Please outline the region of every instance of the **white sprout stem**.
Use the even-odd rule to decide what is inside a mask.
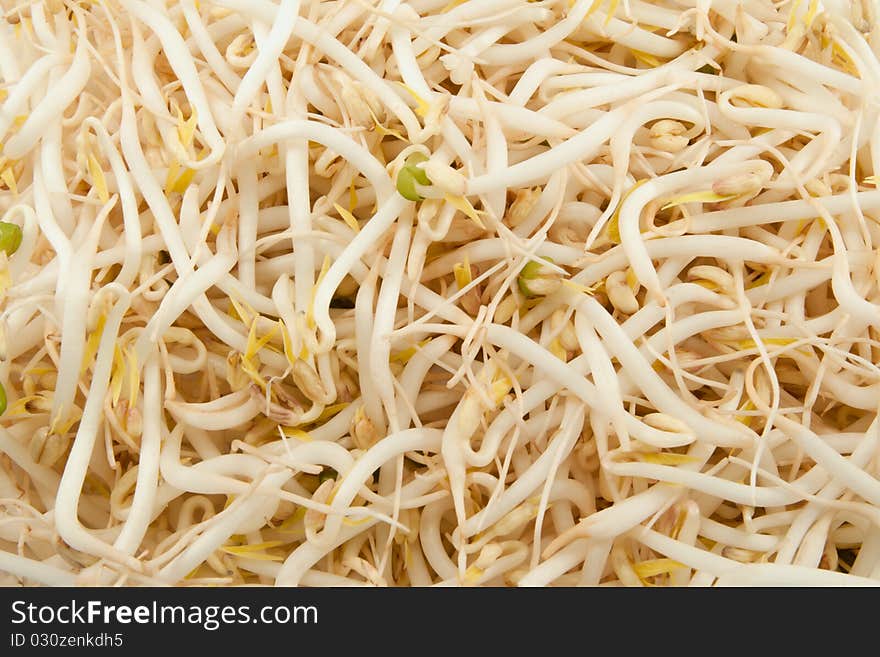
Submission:
[[[27,448],[18,441],[5,429],[0,429],[0,449],[5,454],[20,468],[28,475],[34,483],[40,497],[47,510],[52,510],[55,503],[55,496],[60,480],[59,474],[50,468],[35,462],[28,452]]]
[[[162,411],[160,377],[158,360],[155,356],[147,362],[144,371],[144,427],[141,439],[134,496],[128,516],[113,546],[122,552],[133,555],[142,541],[154,516],[153,512],[159,480],[159,471],[161,432],[159,419]]]
[[[234,533],[245,519],[249,517],[263,501],[262,497],[258,492],[236,499],[231,505],[211,519],[210,524],[184,551],[158,572],[157,576],[162,580],[168,582],[177,582],[204,561]],[[290,478],[290,473],[285,471],[265,474],[264,485],[273,488],[277,487]]]
[[[397,305],[404,273],[406,256],[409,251],[412,228],[412,212],[407,208],[399,218],[376,304],[368,363],[370,375],[377,387],[388,419],[389,432],[395,433],[400,429],[394,392],[393,377],[389,364],[391,348],[391,335],[394,319],[394,311]]]
[[[237,167],[237,179],[240,199],[238,217],[238,279],[244,289],[254,289],[255,283],[256,247],[259,206],[259,200],[257,196],[257,174],[252,162],[248,161]]]
[[[151,29],[159,39],[171,65],[181,82],[191,103],[197,113],[197,120],[199,128],[211,149],[211,153],[201,160],[184,159],[183,163],[188,167],[196,170],[213,165],[224,155],[225,143],[214,122],[205,92],[191,57],[187,55],[188,49],[180,35],[168,19],[140,0],[123,0],[123,5],[137,18]]]
[[[125,287],[130,286],[135,279],[143,251],[142,242],[142,230],[134,190],[131,184],[131,180],[123,161],[105,128],[101,123],[93,119],[87,119],[82,123],[95,131],[104,154],[108,159],[113,172],[120,200],[124,225],[125,257],[120,271],[116,278],[116,282]]]
[[[356,261],[363,257],[400,215],[408,202],[396,194],[385,201],[365,226],[359,231],[339,258],[335,260],[318,286],[314,298],[314,319],[319,331],[318,346],[323,351],[327,351],[335,340],[336,331],[333,323],[329,316],[329,307],[333,294]]]
[[[313,243],[304,237],[312,230],[312,220],[309,193],[309,182],[310,178],[308,148],[308,140],[303,136],[286,143],[285,155],[286,163],[286,180],[289,200],[288,209],[289,221],[295,258],[294,263],[294,307],[298,313],[308,313],[315,281],[315,251]],[[298,89],[298,83],[294,80],[288,92],[288,103],[292,112],[301,116],[305,115],[304,101],[295,93]],[[299,345],[302,338],[297,335],[293,342],[295,348]],[[294,330],[295,324],[289,324],[290,330]]]
[[[96,537],[81,525],[76,513],[83,484],[85,480],[103,410],[103,400],[107,393],[112,357],[122,319],[128,308],[129,300],[127,291],[120,287],[114,287],[113,291],[119,297],[109,313],[101,338],[94,370],[95,376],[91,385],[81,420],[59,483],[55,503],[55,523],[60,535],[71,547],[101,556],[115,562],[123,563],[137,571],[141,569],[140,562]]]
[[[338,512],[349,506],[366,478],[392,457],[411,451],[438,451],[443,433],[437,429],[419,428],[405,430],[388,436],[365,453],[352,469],[342,480],[330,506]],[[318,540],[317,545],[326,547],[337,537],[342,527],[342,516],[334,515],[326,519],[324,528],[317,536]]]
[[[595,386],[601,390],[607,401],[605,412],[610,415],[612,424],[619,437],[622,448],[627,449],[629,445],[629,434],[627,430],[625,416],[626,412],[617,375],[611,360],[593,326],[588,320],[586,313],[576,313],[575,320],[575,327],[582,352],[586,357]]]
[[[562,575],[587,559],[590,541],[586,539],[581,539],[571,543],[552,557],[534,567],[522,578],[517,582],[517,586],[525,588],[532,587],[543,587],[547,586]]]
[[[207,430],[217,430],[226,429],[242,425],[257,416],[260,412],[263,406],[250,390],[244,389],[213,401],[202,403],[190,403],[175,401],[166,401],[164,406],[181,421],[192,426]]]
[[[231,238],[231,227],[227,226],[221,229],[221,234],[218,238],[218,252],[209,260],[193,272],[178,278],[164,297],[158,309],[138,338],[135,348],[139,363],[146,362],[148,352],[181,314],[208,290],[221,275],[229,272],[236,262],[235,245]]]
[[[269,75],[270,69],[276,65],[278,58],[291,34],[300,6],[300,0],[281,0],[271,28],[267,37],[259,47],[259,51],[255,60],[242,79],[235,93],[232,106],[232,115],[231,122],[235,124],[240,123],[245,111],[259,91]]]
[[[15,117],[23,114],[29,100],[36,92],[39,86],[48,75],[51,70],[64,61],[58,53],[51,53],[42,57],[30,66],[21,78],[17,80],[8,97],[0,108],[0,140],[5,136]]]
[[[419,418],[411,416],[410,409],[413,400],[409,397],[413,391],[420,389],[427,373],[441,357],[451,349],[456,340],[453,336],[441,336],[434,339],[428,344],[421,348],[411,357],[399,378],[401,394],[397,404],[396,414],[401,429],[406,429]]]
[[[767,563],[769,564],[742,564],[723,570],[716,580],[714,585],[720,587],[727,586],[750,587],[758,586],[827,587],[875,587],[879,585],[877,579],[799,566]]]
[[[73,587],[76,582],[76,575],[49,564],[30,558],[14,554],[4,550],[0,552],[0,570],[18,577],[51,587]]]
[[[622,107],[606,114],[587,129],[545,152],[504,169],[471,178],[466,186],[468,195],[485,193],[499,188],[520,187],[546,178],[554,171],[581,159],[590,159],[604,142],[620,127],[629,111],[629,107]]]
[[[705,128],[702,116],[696,110],[683,104],[667,101],[655,101],[637,109],[612,137],[610,143],[615,173],[612,194],[606,209],[596,222],[586,242],[588,246],[595,240],[606,221],[617,208],[628,168],[631,144],[637,129],[648,121],[663,118],[676,119],[691,122],[700,133]]]
[[[373,89],[380,99],[403,123],[410,137],[417,135],[421,129],[415,116],[409,108],[391,89],[389,85],[352,52],[329,33],[311,22],[298,16],[293,23],[293,34],[314,46],[354,76],[357,80]],[[273,3],[265,1],[255,2],[240,0],[217,0],[216,5],[245,12],[259,12],[261,20],[270,25],[275,23],[278,9]]]
[[[87,317],[86,310],[90,301],[89,287],[90,283],[92,263],[103,223],[115,204],[116,197],[113,197],[102,209],[97,216],[83,245],[73,254],[71,268],[67,271],[68,283],[65,287],[65,296],[63,301],[62,330],[66,335],[66,339],[62,339],[59,369],[59,381],[53,397],[52,412],[53,432],[57,423],[63,423],[66,419],[75,396],[77,378],[71,373],[78,373],[81,367],[84,350]]]
[[[753,161],[745,163],[732,163],[725,166],[709,166],[696,171],[689,171],[674,173],[649,181],[632,192],[621,205],[619,213],[619,229],[621,245],[639,282],[649,291],[653,297],[661,301],[665,299],[654,266],[651,264],[647,249],[641,235],[640,220],[642,210],[647,203],[672,191],[683,184],[698,186],[748,171],[770,168],[766,162]]]
[[[180,5],[192,38],[214,73],[233,94],[241,83],[241,79],[229,65],[217,48],[198,12],[194,0],[183,0]]]
[[[684,402],[668,387],[628,339],[619,326],[602,306],[590,297],[585,297],[579,306],[579,312],[583,312],[602,337],[606,349],[620,360],[623,369],[642,390],[658,410],[684,422],[701,438],[724,443],[729,442],[737,445],[750,436],[739,423],[724,425],[706,418]]]
[[[829,474],[868,501],[877,504],[878,495],[880,495],[880,481],[856,465],[853,461],[842,456],[814,433],[807,428],[780,415],[777,419],[777,425],[782,429],[821,467],[826,470]],[[875,421],[874,426],[869,430],[870,444],[878,442],[878,430],[880,430],[880,422]]]
[[[3,156],[15,159],[23,157],[36,143],[47,126],[60,116],[66,107],[78,97],[87,84],[91,71],[91,64],[88,56],[87,37],[80,31],[71,66],[53,87],[53,93],[46,96],[29,115],[17,133],[7,140],[3,148]]]
[[[575,407],[573,416],[568,416],[569,421],[556,434],[542,455],[531,465],[529,469],[518,477],[516,482],[506,489],[494,504],[467,518],[461,526],[462,534],[467,538],[494,524],[524,501],[548,480],[548,474],[553,468],[554,462],[564,460],[573,447],[580,433],[583,422],[583,409]]]
[[[355,345],[358,353],[369,362],[373,347],[373,323],[376,315],[374,311],[377,271],[375,267],[367,276],[358,291],[355,302]],[[370,368],[363,368],[358,370],[358,379],[364,411],[376,430],[380,431],[386,426],[381,397],[372,378]]]

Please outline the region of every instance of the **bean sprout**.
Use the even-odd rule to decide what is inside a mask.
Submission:
[[[880,581],[880,258],[880,28],[868,1],[843,2],[510,0],[438,2],[275,0],[36,0],[2,6],[0,49],[0,585],[552,586],[875,585]]]

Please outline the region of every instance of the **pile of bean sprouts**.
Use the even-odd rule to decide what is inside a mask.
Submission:
[[[3,0],[0,28],[0,378],[0,585],[585,586],[835,585],[880,583],[880,234],[880,31],[875,0],[40,0]]]

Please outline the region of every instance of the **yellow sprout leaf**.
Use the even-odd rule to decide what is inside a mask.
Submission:
[[[590,7],[585,15],[584,20],[585,20],[595,12],[602,4],[605,0],[594,0]],[[576,3],[575,0],[570,0],[569,6],[573,8]]]
[[[293,351],[292,341],[287,328],[283,321],[280,319],[278,323],[281,330],[284,353],[290,365],[293,365],[296,360],[296,356]]]
[[[567,352],[562,345],[558,339],[553,339],[549,346],[549,351],[556,357],[564,362],[567,361]]]
[[[833,56],[832,61],[837,64],[848,73],[855,77],[860,77],[858,69],[849,55],[836,39],[831,44]]]
[[[445,195],[445,200],[458,210],[465,214],[469,218],[482,230],[486,229],[485,225],[480,218],[480,214],[484,214],[486,213],[477,211],[465,197]]]
[[[606,234],[611,241],[616,244],[620,243],[619,222],[619,214],[620,210],[627,199],[634,191],[650,179],[645,178],[637,181],[624,193],[618,204],[605,229]]]
[[[315,423],[322,423],[330,419],[346,408],[350,403],[344,402],[325,407],[322,412],[315,421]]]
[[[13,194],[18,194],[16,178],[11,165],[9,165],[0,172],[0,179]]]
[[[173,187],[179,175],[180,169],[179,163],[175,160],[170,165],[167,173],[164,187],[166,195],[170,194]]]
[[[351,212],[343,208],[339,204],[335,203],[333,205],[340,216],[351,229],[356,232],[360,232],[360,227],[357,220]]]
[[[240,321],[249,327],[253,322],[258,313],[246,302],[240,302],[230,296],[229,299],[231,306],[228,311],[229,316]]]
[[[612,18],[615,14],[620,0],[611,0],[610,6],[605,20],[603,24],[606,28],[610,22]]]
[[[310,300],[306,315],[306,324],[310,329],[314,329],[316,325],[314,319],[314,302],[317,290],[330,267],[332,262],[329,255],[326,255],[323,261],[321,270],[314,286],[312,287]]]
[[[464,577],[464,582],[469,584],[473,584],[479,581],[480,577],[483,575],[484,571],[475,565],[471,565],[466,571]]]
[[[294,427],[282,427],[281,430],[285,437],[293,438],[302,442],[311,442],[314,440],[308,432]]]
[[[703,536],[697,536],[698,539],[703,546],[708,550],[712,550],[717,544],[717,542]]]
[[[748,427],[752,424],[753,417],[748,415],[736,415],[735,420],[743,424]],[[754,404],[749,400],[744,401],[737,410],[744,411],[750,411],[755,409]]]
[[[657,67],[661,66],[662,62],[655,57],[649,53],[634,49],[630,49],[632,53],[636,60],[641,62],[651,67]]]
[[[574,291],[585,295],[593,296],[597,291],[603,287],[605,281],[601,281],[591,286],[585,286],[569,280],[563,280],[561,285],[568,287]]]
[[[453,267],[454,276],[459,289],[463,289],[472,282],[471,270],[468,257],[465,255],[464,263],[456,263]]]
[[[240,369],[255,383],[263,390],[265,391],[267,384],[264,378],[260,374],[255,364],[251,360],[246,358],[243,354],[240,354]]]
[[[670,537],[677,540],[687,518],[687,514],[685,510],[681,509],[676,515],[676,519],[671,532],[670,533]]]
[[[166,195],[173,193],[183,194],[192,182],[196,173],[194,169],[188,168],[184,168],[181,174],[180,163],[175,159],[169,167],[166,178],[165,185],[165,191]],[[211,149],[205,147],[197,154],[197,159],[200,160],[207,156]]]
[[[129,400],[131,405],[134,405],[137,400],[140,387],[140,380],[138,362],[136,353],[134,349],[128,349],[124,351],[129,363],[128,371],[129,383]]]
[[[282,522],[278,527],[278,532],[287,534],[296,532],[295,526],[302,522],[307,510],[305,507],[297,507],[293,514]]]
[[[429,343],[432,339],[428,338],[417,343],[418,344],[390,355],[389,361],[394,362],[407,363],[418,351]]]
[[[110,389],[113,406],[117,405],[121,394],[125,372],[125,359],[122,351],[118,345],[114,347],[113,362],[111,372]]]
[[[100,341],[106,321],[106,314],[102,313],[99,317],[94,331],[88,337],[81,367],[81,375],[89,367],[98,350]]]
[[[734,195],[721,195],[709,190],[705,190],[686,194],[672,198],[665,205],[661,207],[662,211],[685,203],[698,202],[704,203],[711,202],[720,202],[730,200],[737,197]]]
[[[169,193],[175,192],[173,193],[183,194],[191,183],[196,173],[194,169],[189,168],[185,168],[180,176],[178,176],[166,190]]]
[[[384,137],[387,136],[391,136],[402,141],[408,141],[399,131],[384,127],[375,115],[372,110],[369,110],[374,124],[375,130]]]
[[[177,127],[178,137],[182,145],[186,148],[193,144],[194,133],[197,123],[197,113],[194,107],[189,120],[184,120],[182,112],[179,107],[176,110],[178,121]]]
[[[278,325],[274,323],[272,328],[267,334],[260,338],[257,337],[257,318],[253,319],[248,337],[247,346],[244,357],[249,360],[253,358],[275,335],[278,331]]]
[[[496,406],[500,404],[511,389],[512,387],[512,383],[510,379],[503,375],[502,377],[492,382],[490,392],[492,401]]]
[[[788,32],[792,31],[796,24],[798,16],[797,17],[797,12],[801,5],[804,0],[794,0],[790,10],[786,28]]]
[[[109,202],[109,194],[104,173],[99,163],[93,154],[89,153],[87,158],[89,173],[92,179],[92,185],[97,191],[99,198],[104,203]]]
[[[452,9],[464,3],[467,0],[453,0],[441,10],[441,13],[446,13]]]
[[[358,203],[358,197],[354,183],[354,177],[352,177],[349,187],[349,210],[353,212],[353,210],[357,207]]]
[[[60,435],[68,433],[72,426],[81,419],[82,415],[78,408],[74,407],[68,417],[62,421],[62,418],[56,418],[50,426],[50,433]]]
[[[407,141],[406,137],[405,137],[396,130],[392,130],[391,128],[387,128],[377,121],[376,120],[375,124],[377,132],[384,137],[393,137],[402,141]]]
[[[648,560],[632,564],[632,568],[640,579],[646,579],[660,575],[669,573],[675,570],[685,567],[684,564],[668,558],[660,558],[658,559]]]
[[[644,452],[635,454],[640,461],[652,464],[674,466],[695,462],[695,458],[685,454],[670,453],[662,452]]]
[[[762,343],[766,345],[772,345],[783,346],[791,344],[798,340],[795,338],[771,338],[762,339]],[[754,340],[748,339],[736,343],[738,348],[742,350],[756,348],[757,346]]]
[[[284,557],[279,555],[269,554],[266,550],[283,545],[282,541],[269,541],[267,542],[234,546],[222,546],[220,550],[232,555],[252,559],[268,561],[283,561]]]
[[[415,113],[419,116],[423,118],[427,115],[430,107],[428,102],[424,99],[409,86],[401,82],[396,82],[401,86],[409,93],[416,103]]]
[[[812,24],[818,12],[819,4],[819,0],[811,0],[808,10],[804,18],[804,23],[808,31],[812,26]]]

